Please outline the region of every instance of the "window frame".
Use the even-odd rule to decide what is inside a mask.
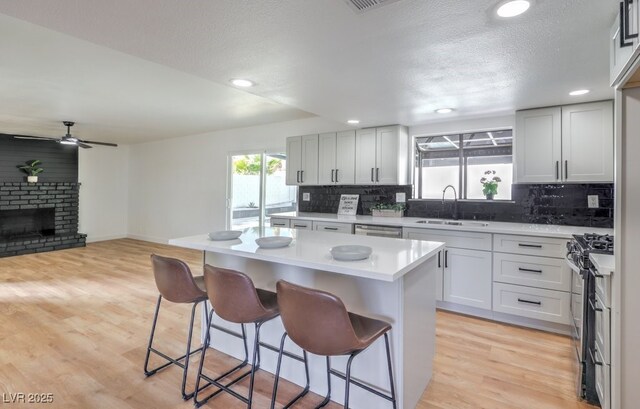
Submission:
[[[412,136],[411,145],[411,156],[412,160],[411,164],[412,186],[414,200],[421,200],[425,201],[432,200],[439,200],[434,198],[422,198],[422,171],[416,176],[416,169],[421,169],[422,167],[415,166],[418,161],[422,165],[422,152],[417,149],[417,139],[432,137],[455,136],[459,139],[453,142],[460,144],[459,148],[449,150],[451,151],[458,150],[458,164],[459,168],[458,183],[456,187],[458,194],[458,199],[468,201],[480,201],[483,199],[467,199],[468,194],[467,190],[468,186],[467,175],[468,175],[467,162],[468,156],[464,155],[463,136],[467,134],[484,133],[504,131],[512,131],[511,153],[512,163],[513,165],[515,138],[513,126],[503,126],[501,127],[484,128],[473,130],[446,132],[441,132],[425,134],[417,134]],[[497,201],[504,202],[512,201],[509,199]],[[488,156],[502,156],[500,155],[485,155]],[[480,146],[478,149],[487,149]]]

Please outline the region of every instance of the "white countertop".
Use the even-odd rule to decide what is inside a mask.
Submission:
[[[379,225],[447,230],[470,231],[479,232],[563,238],[570,238],[574,234],[595,233],[613,235],[613,229],[572,226],[549,225],[484,221],[477,220],[458,220],[464,223],[466,222],[471,224],[458,226],[450,225],[424,224],[415,223],[420,220],[431,220],[427,218],[403,217],[399,218],[393,217],[377,217],[360,215],[354,216],[345,216],[334,214],[320,213],[289,212],[270,215],[273,217],[292,218],[326,222],[335,222]],[[488,226],[481,226],[480,223],[488,223]]]
[[[169,240],[169,244],[181,247],[278,263],[383,281],[394,281],[435,255],[444,247],[444,243],[415,240],[395,239],[316,231],[305,231],[281,228],[265,228],[262,232],[257,228],[248,228],[238,239],[230,241],[211,241],[206,234]],[[329,251],[332,246],[353,244],[369,246],[374,250],[367,260],[346,262],[334,260]],[[255,242],[256,238],[266,236],[289,236],[295,238],[289,247],[277,249],[260,249]]]
[[[609,275],[615,273],[615,257],[612,255],[602,254],[598,254],[590,253],[589,258],[596,268],[599,274],[604,275]]]

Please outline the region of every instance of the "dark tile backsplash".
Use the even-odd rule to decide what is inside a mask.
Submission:
[[[564,185],[542,184],[512,185],[512,202],[488,201],[463,201],[458,203],[458,214],[460,219],[514,222],[612,228],[614,207],[614,184],[568,184]],[[395,203],[395,192],[405,192],[409,200],[412,192],[412,186],[316,186],[299,188],[298,211],[306,212],[337,213],[340,194],[361,194],[358,214],[370,214],[369,207],[378,202]],[[426,200],[424,201],[410,201],[407,207],[406,216],[432,218],[451,218],[454,203],[449,199],[444,206],[440,200]],[[589,209],[587,203],[587,195],[599,195],[599,209]],[[302,201],[302,193],[311,193],[311,201],[307,202]]]
[[[408,185],[404,186],[389,186],[376,185],[372,186],[304,186],[299,188],[298,201],[298,212],[337,213],[341,194],[360,194],[357,214],[371,215],[369,208],[378,202],[389,203],[395,203],[395,194],[399,192],[405,192],[407,199],[411,198],[412,190],[412,186]],[[302,201],[303,193],[311,193],[310,201]]]

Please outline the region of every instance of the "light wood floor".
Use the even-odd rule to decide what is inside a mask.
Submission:
[[[192,402],[183,402],[179,396],[180,369],[173,367],[146,380],[141,372],[155,300],[157,295],[148,258],[152,252],[181,258],[188,262],[196,274],[201,271],[201,253],[132,240],[118,240],[90,245],[86,248],[0,259],[0,394],[0,406],[9,408],[30,407],[81,408],[191,408]],[[437,320],[437,351],[433,379],[418,408],[458,409],[477,408],[495,409],[508,408],[518,409],[591,408],[578,402],[573,393],[572,348],[568,338],[438,311]],[[183,350],[189,307],[166,304],[160,319],[157,340],[176,355]],[[54,393],[54,404],[26,405],[2,403],[10,398],[8,393]],[[256,408],[268,407],[273,376],[261,372],[256,385]],[[205,364],[212,372],[234,362],[220,354],[210,353]],[[229,396],[221,396],[206,405],[213,408],[243,408],[243,404]],[[298,388],[285,382],[280,395],[283,402],[298,392]],[[312,395],[297,407],[310,408],[321,399]],[[246,391],[246,382],[238,387],[242,394]]]

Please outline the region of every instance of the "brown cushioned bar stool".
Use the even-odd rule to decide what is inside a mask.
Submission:
[[[350,384],[353,384],[391,402],[394,409],[397,408],[388,334],[391,329],[391,325],[383,321],[366,317],[348,312],[342,301],[334,295],[327,292],[303,287],[281,280],[277,284],[277,294],[282,320],[286,331],[282,337],[276,372],[271,409],[275,406],[284,342],[288,337],[306,352],[326,357],[328,390],[326,397],[317,409],[329,403],[331,392],[331,374],[346,381],[344,407],[348,409]],[[351,377],[351,366],[353,359],[383,335],[385,342],[391,395],[387,395],[376,390]],[[330,368],[330,356],[349,355],[345,375]],[[290,402],[284,408],[288,408],[294,402]]]
[[[207,295],[204,289],[204,281],[202,276],[194,277],[189,268],[185,263],[177,259],[164,257],[156,255],[151,255],[154,277],[159,293],[155,310],[144,366],[144,372],[146,376],[151,376],[163,369],[173,364],[183,368],[183,374],[181,390],[183,399],[190,399],[194,392],[186,393],[185,388],[189,364],[189,357],[202,350],[202,346],[192,351],[191,346],[195,311],[198,304],[207,300]],[[161,303],[163,298],[170,302],[184,304],[192,304],[185,355],[177,358],[172,358],[156,349],[152,346]],[[149,359],[151,351],[168,361],[153,369],[148,369]]]
[[[255,374],[260,365],[260,347],[264,347],[277,352],[277,348],[260,342],[260,329],[263,324],[279,315],[279,311],[276,293],[256,288],[251,280],[246,274],[236,271],[205,265],[204,270],[204,278],[208,296],[213,309],[208,315],[208,324],[212,323],[214,311],[220,318],[230,322],[255,325],[255,336],[251,370],[225,384],[219,382],[222,378],[238,369],[237,367],[223,375],[213,379],[202,373],[206,352],[206,347],[202,352],[197,376],[194,400],[196,407],[203,405],[210,399],[223,391],[228,393],[247,404],[251,409],[252,403]],[[247,398],[229,388],[247,376],[250,376],[249,392]],[[201,400],[198,395],[210,384],[219,389]],[[204,345],[209,346],[210,335],[208,330],[205,338]],[[206,380],[209,384],[200,388],[201,378]],[[308,371],[305,354],[304,360],[308,378]],[[292,358],[302,361],[302,358],[293,355]]]

